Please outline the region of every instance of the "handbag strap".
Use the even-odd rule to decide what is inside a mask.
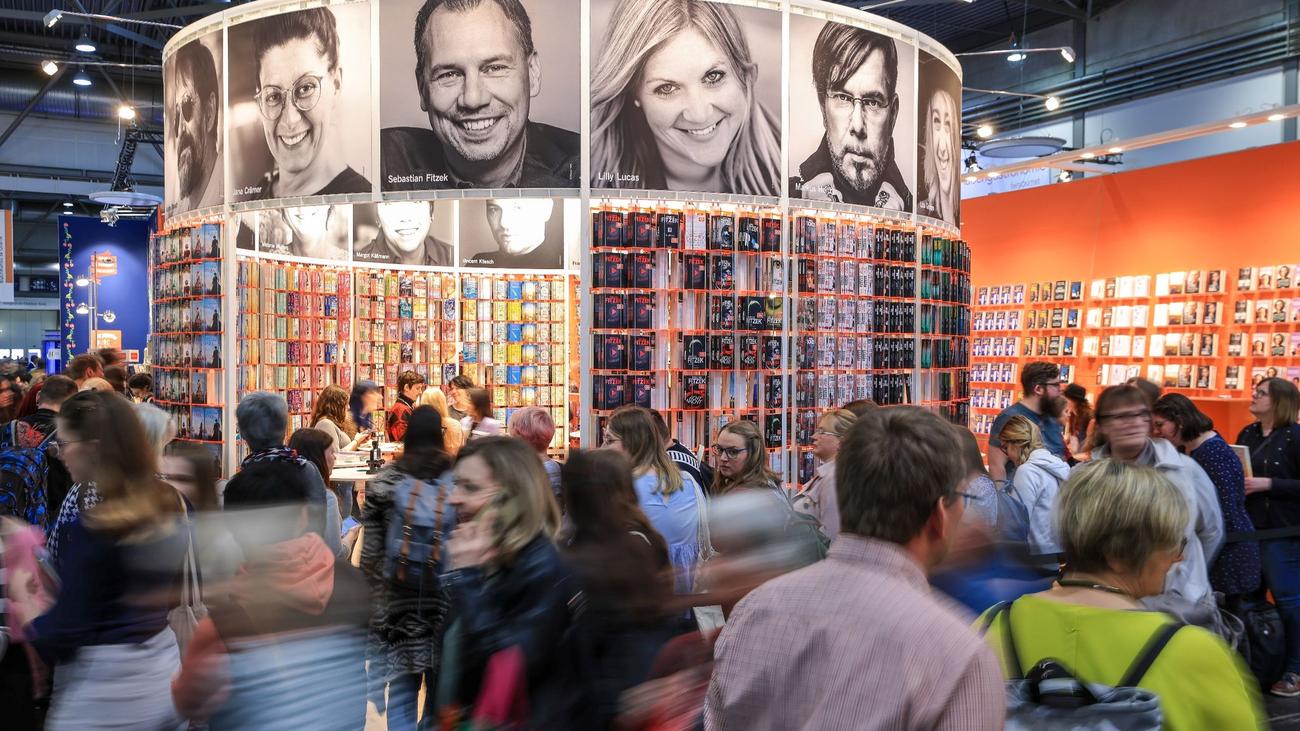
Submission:
[[[408,562],[412,532],[411,523],[415,506],[424,486],[424,482],[420,480],[415,480],[415,485],[409,495],[408,500],[403,512],[402,521],[402,528],[403,536],[401,545],[399,549],[399,564],[397,571],[400,578],[405,578],[405,567]]]
[[[1186,625],[1176,622],[1168,622],[1155,632],[1127,670],[1120,682],[1118,687],[1137,687],[1154,662],[1174,635]]]
[[[1014,640],[1011,619],[1012,601],[1004,601],[994,606],[987,616],[981,633],[986,633],[997,620],[1001,616],[1005,615],[1006,619],[1002,630],[1005,659],[1010,680],[1024,679],[1024,674],[1018,656]]]
[[[193,530],[185,500],[178,492],[178,498],[180,503],[184,526],[186,531],[187,545],[185,562],[182,568],[183,578],[181,594],[181,605],[193,609],[197,604],[197,598],[201,596],[193,545]]]

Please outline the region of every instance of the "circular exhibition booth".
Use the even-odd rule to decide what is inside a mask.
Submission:
[[[391,405],[401,371],[418,371],[434,386],[463,373],[488,390],[502,423],[519,407],[546,407],[558,426],[553,450],[599,443],[604,417],[626,403],[658,409],[682,443],[705,448],[724,422],[747,417],[761,426],[774,468],[790,481],[806,479],[814,465],[810,441],[819,412],[855,399],[927,405],[962,423],[967,419],[971,259],[959,231],[961,70],[953,55],[923,34],[883,18],[812,0],[485,0],[475,3],[416,0],[329,2],[264,0],[216,14],[178,32],[165,49],[165,204],[151,252],[152,318],[150,352],[161,402],[179,416],[184,438],[220,447],[235,443],[234,404],[249,390],[279,391],[290,403],[292,427],[307,426],[316,396],[327,386],[375,380]],[[239,456],[222,455],[229,472]]]

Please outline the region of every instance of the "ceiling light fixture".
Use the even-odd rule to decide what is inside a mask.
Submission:
[[[1267,121],[1273,122],[1280,121],[1286,119],[1287,115],[1279,113],[1275,113],[1268,116]]]
[[[1069,46],[1057,46],[1037,48],[1021,48],[1013,44],[1012,49],[964,52],[953,54],[958,57],[985,56],[1005,56],[1009,62],[1018,62],[1024,60],[1028,54],[1039,53],[1056,53],[1069,63],[1073,63],[1077,57],[1073,48]]]
[[[136,118],[137,114],[135,110],[130,106],[124,103],[119,106],[117,112],[117,116],[124,120],[131,120]]]
[[[71,208],[75,205],[70,201],[65,201],[61,204],[65,208]]]
[[[1083,152],[1080,156],[1081,158],[1086,160],[1089,159],[1093,159],[1095,156],[1095,154],[1091,152]]]
[[[79,52],[87,54],[94,54],[97,50],[97,46],[84,31],[80,38],[73,47]]]
[[[46,60],[41,63],[41,68],[44,73],[49,76],[53,76],[58,73],[60,67],[59,67],[58,63],[53,60]]]
[[[1239,129],[1247,127],[1249,125],[1243,121],[1234,121],[1227,126],[1232,129]]]
[[[1123,148],[1118,146],[1108,148],[1108,153],[1113,154],[1120,154],[1123,152]]]
[[[1007,55],[1007,61],[1011,63],[1017,63],[1021,62],[1027,58],[1026,54],[1019,51],[1019,49],[1014,49],[1013,52]]]
[[[1055,112],[1061,107],[1061,101],[1058,96],[1035,93],[1010,91],[986,89],[970,87],[963,87],[963,92],[971,92],[981,94],[988,94],[1002,96],[1008,96],[1042,100],[1046,108],[1049,112]]]
[[[990,125],[985,124],[979,126],[976,130],[977,136],[983,139],[988,139],[993,135],[994,131]]]
[[[1047,110],[1050,111],[1057,111],[1061,105],[1059,98],[1055,96],[1048,96],[1044,103]]]
[[[82,67],[74,76],[72,81],[75,85],[83,87],[90,87],[93,83],[89,75],[85,71]]]
[[[134,24],[168,28],[179,30],[184,26],[172,24],[111,15],[87,13],[56,9],[48,12],[44,17],[43,22],[47,28],[52,28],[66,16],[83,18],[94,21],[120,23]]]
[[[999,177],[1000,173],[998,171],[992,170],[994,171],[988,171],[987,174],[990,179]]]
[[[1067,63],[1074,63],[1076,59],[1076,56],[1073,48],[1066,46],[1059,49],[1060,54]]]

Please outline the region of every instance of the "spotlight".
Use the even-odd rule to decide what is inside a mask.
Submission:
[[[78,315],[85,315],[89,314],[89,306],[83,303],[78,305],[75,310]]]
[[[84,277],[80,277],[75,280],[75,285],[78,287],[88,287],[91,283],[91,279]]]
[[[75,85],[83,87],[90,87],[93,83],[89,75],[81,68],[74,76],[72,80]]]
[[[1239,129],[1244,128],[1248,126],[1246,122],[1242,121],[1235,121],[1227,125],[1232,129]]]
[[[1026,58],[1026,54],[1019,51],[1015,51],[1007,56],[1007,61],[1011,63],[1018,63],[1022,61]]]
[[[73,47],[79,52],[87,54],[94,54],[97,50],[97,46],[84,31],[80,38]]]
[[[75,205],[70,201],[66,201],[62,204],[64,208],[71,208]]]
[[[117,111],[117,116],[124,120],[131,120],[136,118],[136,111],[130,106],[124,103],[120,105]]]
[[[55,9],[48,12],[44,17],[44,23],[47,28],[51,28],[59,22],[63,14],[63,11]]]
[[[111,324],[116,320],[116,314],[111,310],[107,310],[100,314],[100,316],[106,323]]]
[[[1095,158],[1095,154],[1091,152],[1083,152],[1080,157],[1083,159],[1087,160]]]
[[[41,68],[44,73],[49,76],[54,76],[59,70],[59,66],[54,60],[46,60],[41,63]]]
[[[1047,110],[1053,112],[1059,109],[1061,104],[1059,98],[1055,96],[1048,96],[1044,102]]]
[[[1286,118],[1287,115],[1279,113],[1275,113],[1270,115],[1267,119],[1268,121],[1273,122],[1280,121]]]
[[[1068,46],[1060,48],[1060,54],[1067,63],[1074,63],[1076,59],[1076,55],[1073,48]]]
[[[990,125],[984,124],[986,125],[980,125],[976,130],[976,135],[982,139],[989,139],[994,133],[993,129]]]
[[[1124,150],[1122,147],[1116,146],[1108,149],[1108,154],[1121,154]]]

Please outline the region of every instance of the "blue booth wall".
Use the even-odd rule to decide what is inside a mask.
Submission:
[[[73,356],[89,351],[89,315],[79,315],[74,311],[79,303],[89,303],[90,289],[75,287],[76,278],[89,275],[92,252],[108,252],[117,256],[118,274],[101,279],[97,307],[99,314],[111,310],[117,317],[111,325],[100,319],[98,330],[121,330],[123,350],[140,350],[142,357],[150,327],[149,310],[148,249],[152,220],[121,220],[114,226],[108,226],[95,217],[60,215],[60,297],[62,308],[60,325],[65,365]]]

